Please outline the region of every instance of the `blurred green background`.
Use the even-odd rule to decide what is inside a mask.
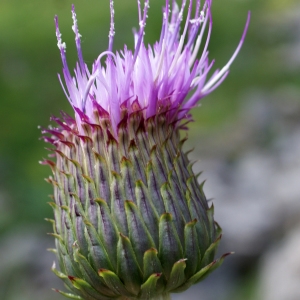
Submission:
[[[54,14],[58,15],[63,40],[67,45],[67,56],[70,69],[75,66],[76,56],[71,14],[71,3],[75,4],[82,41],[84,59],[90,68],[93,61],[108,46],[109,14],[109,0],[0,0],[0,208],[0,300],[30,300],[63,299],[49,288],[61,286],[50,270],[51,262],[55,257],[45,249],[53,245],[53,240],[45,235],[52,229],[43,219],[52,216],[51,208],[46,203],[52,187],[43,180],[51,171],[37,162],[48,155],[44,142],[39,139],[41,134],[37,126],[47,127],[51,115],[58,116],[61,110],[73,114],[56,76],[62,69],[53,20]],[[244,46],[231,68],[231,73],[221,87],[203,100],[202,107],[193,110],[195,122],[190,124],[189,146],[195,145],[194,158],[224,160],[229,164],[251,148],[266,153],[271,150],[277,138],[299,127],[300,55],[300,8],[298,0],[213,0],[213,32],[209,48],[211,59],[216,58],[215,67],[222,67],[228,60],[238,44],[246,20],[248,9],[252,12],[251,22]],[[115,0],[115,19],[116,32],[114,49],[121,49],[125,43],[133,48],[132,28],[137,26],[136,0]],[[242,280],[221,299],[252,299],[256,289],[257,265],[257,259],[251,267],[242,263]],[[153,43],[160,33],[162,0],[152,0],[146,30],[146,42]],[[254,115],[249,121],[247,109],[250,101],[259,101],[258,94],[267,106],[276,104],[275,108],[270,109],[271,121],[262,129],[256,126],[256,110],[250,109],[249,113]],[[277,118],[282,120],[282,114],[287,122],[276,123]],[[236,132],[246,126],[246,131]]]

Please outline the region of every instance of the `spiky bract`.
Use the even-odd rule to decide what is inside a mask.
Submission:
[[[213,220],[213,205],[209,208],[202,188],[192,170],[186,154],[182,150],[183,141],[179,137],[179,127],[167,121],[168,111],[163,111],[148,119],[144,119],[142,111],[135,102],[129,115],[124,109],[123,118],[118,127],[118,142],[112,134],[110,121],[101,110],[94,110],[95,117],[99,120],[97,124],[90,124],[81,120],[85,135],[79,134],[75,120],[63,113],[63,122],[56,118],[59,127],[43,131],[53,136],[45,139],[55,145],[56,164],[48,160],[43,161],[51,166],[54,175],[47,180],[54,185],[54,201],[51,205],[55,211],[54,234],[56,238],[56,251],[59,261],[60,271],[53,269],[71,291],[80,297],[62,293],[76,299],[153,299],[166,298],[169,293],[183,291],[200,280],[222,263],[224,256],[215,262],[214,256],[220,237],[220,228]]]

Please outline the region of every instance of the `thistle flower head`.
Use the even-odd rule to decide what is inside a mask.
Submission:
[[[99,55],[90,71],[82,58],[81,41],[74,5],[72,9],[73,28],[78,55],[74,77],[70,73],[66,59],[66,47],[59,29],[57,16],[55,18],[56,34],[63,64],[64,84],[59,76],[65,94],[75,111],[75,119],[64,113],[61,118],[52,118],[58,125],[42,130],[44,140],[54,145],[50,150],[56,161],[46,159],[40,163],[50,165],[53,173],[47,180],[54,188],[52,207],[54,211],[53,235],[56,239],[56,247],[53,251],[57,254],[60,272],[53,265],[53,270],[65,283],[71,293],[58,292],[70,298],[91,300],[128,299],[167,300],[170,293],[183,291],[201,280],[221,264],[227,254],[216,260],[214,256],[221,237],[221,229],[213,217],[213,205],[209,206],[203,191],[203,184],[199,184],[187,156],[182,147],[184,140],[180,140],[179,130],[183,127],[181,120],[190,120],[189,111],[201,99],[221,84],[228,74],[230,65],[242,46],[249,22],[249,16],[238,47],[226,65],[209,76],[213,63],[209,61],[207,50],[212,28],[211,0],[206,0],[201,7],[200,0],[192,1],[183,0],[180,7],[175,1],[167,0],[163,11],[162,28],[159,41],[152,46],[145,47],[144,36],[150,0],[144,0],[144,5],[138,0],[139,29],[134,32],[134,51],[129,50],[125,45],[123,52],[112,52],[115,33],[113,0],[109,2],[111,18],[108,49]],[[199,56],[199,48],[204,48]]]
[[[78,55],[78,62],[75,69],[75,77],[70,74],[66,59],[66,45],[62,41],[57,18],[55,16],[56,33],[62,60],[65,85],[61,82],[67,98],[75,111],[77,124],[80,129],[82,119],[95,123],[94,110],[100,110],[102,114],[109,114],[114,136],[117,132],[117,127],[122,118],[122,110],[126,109],[130,113],[137,108],[143,110],[143,114],[146,119],[153,116],[163,109],[169,109],[168,118],[170,122],[180,120],[189,116],[188,112],[201,99],[211,92],[221,84],[229,73],[229,67],[237,55],[243,43],[249,23],[249,15],[242,37],[236,50],[229,61],[221,70],[217,70],[208,79],[208,74],[214,64],[214,60],[210,62],[208,56],[208,46],[212,29],[211,0],[206,0],[201,7],[201,0],[183,0],[180,7],[175,0],[171,1],[167,0],[163,11],[162,28],[159,40],[152,46],[145,46],[144,38],[150,0],[145,0],[143,8],[140,0],[138,2],[139,29],[134,32],[134,51],[129,50],[126,45],[123,51],[112,52],[115,33],[114,26],[114,14],[113,1],[111,0],[110,5],[111,18],[108,49],[100,54],[94,63],[90,72],[84,61],[81,48],[81,36],[78,29],[77,19],[74,4],[72,8],[73,28]],[[203,43],[204,47],[200,56],[198,51]],[[182,16],[187,9],[187,15],[185,21]]]

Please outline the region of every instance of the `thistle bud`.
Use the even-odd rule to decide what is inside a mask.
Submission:
[[[229,67],[242,45],[249,22],[248,18],[242,38],[233,56],[225,66],[207,81],[207,75],[213,64],[209,62],[207,48],[212,29],[211,0],[206,0],[202,8],[199,0],[195,1],[196,7],[193,18],[192,0],[186,9],[186,0],[179,8],[174,0],[170,10],[168,0],[164,9],[161,35],[158,42],[147,48],[144,43],[144,33],[150,0],[145,0],[144,8],[138,0],[139,30],[134,34],[135,47],[133,52],[126,48],[121,52],[112,53],[114,34],[114,8],[111,0],[111,21],[108,50],[102,53],[95,62],[90,73],[83,59],[75,10],[72,6],[73,28],[79,60],[75,69],[75,76],[71,77],[66,60],[66,47],[62,40],[57,17],[55,17],[56,34],[63,64],[64,83],[60,80],[66,95],[75,112],[75,119],[63,112],[61,118],[52,118],[56,125],[43,130],[43,140],[52,144],[56,162],[47,159],[41,163],[50,165],[53,175],[47,180],[55,187],[52,205],[55,218],[53,224],[59,270],[54,265],[52,269],[64,282],[69,291],[60,293],[72,299],[169,299],[170,293],[182,292],[201,280],[220,265],[227,254],[216,260],[214,256],[221,237],[221,229],[214,219],[214,205],[209,206],[202,187],[198,182],[186,153],[182,149],[184,141],[180,139],[180,133],[190,119],[189,111],[198,101],[217,87],[227,76]],[[203,51],[199,58],[198,52],[207,26],[207,35]],[[187,15],[182,34],[180,28],[185,8]],[[105,56],[106,60],[104,66],[101,60]]]

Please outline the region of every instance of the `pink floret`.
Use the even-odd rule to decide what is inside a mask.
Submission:
[[[135,48],[133,52],[125,46],[123,51],[113,53],[114,29],[114,14],[113,1],[110,0],[111,18],[109,36],[109,43],[107,51],[101,53],[94,63],[90,72],[83,59],[81,47],[81,42],[74,5],[72,7],[73,28],[78,55],[78,62],[74,71],[75,76],[71,76],[66,60],[66,46],[62,41],[57,18],[55,16],[56,34],[63,64],[64,85],[59,75],[60,81],[66,95],[75,112],[77,125],[80,131],[82,121],[88,119],[90,123],[94,122],[93,111],[95,107],[103,109],[109,115],[114,133],[116,136],[117,127],[121,120],[121,110],[125,107],[130,114],[135,100],[143,111],[145,118],[153,117],[162,107],[169,110],[168,117],[171,123],[187,118],[189,110],[193,107],[205,96],[210,93],[221,84],[228,74],[230,66],[240,50],[244,41],[250,19],[249,12],[242,37],[234,53],[226,65],[208,78],[208,74],[215,61],[209,61],[208,54],[208,46],[212,29],[211,0],[206,0],[201,7],[201,0],[183,0],[179,8],[175,0],[166,2],[163,12],[162,28],[160,38],[153,46],[144,44],[144,37],[147,15],[149,8],[149,0],[145,0],[143,10],[139,0],[138,1],[139,30],[134,33]],[[183,21],[183,13],[187,9],[187,17]],[[201,45],[204,44],[202,53],[198,53]],[[182,33],[179,29],[183,23]],[[105,57],[105,65],[101,59]]]

